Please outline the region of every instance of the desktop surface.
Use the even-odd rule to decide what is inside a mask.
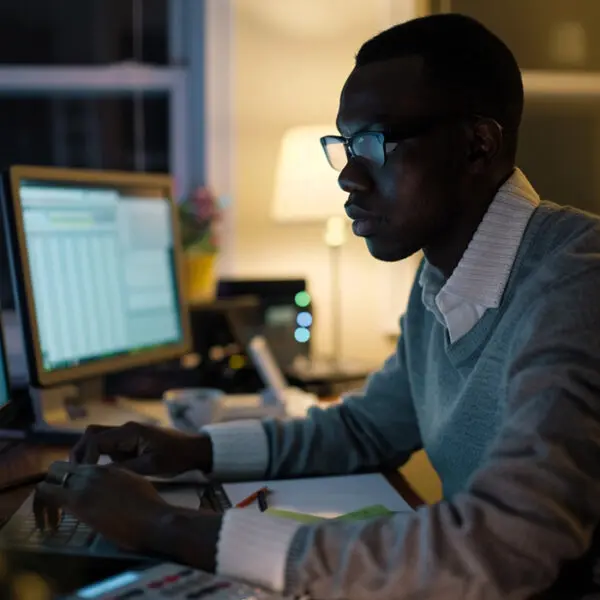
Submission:
[[[62,581],[65,587],[56,588],[58,592],[67,593],[78,587],[123,571],[125,569],[123,557],[119,559],[78,557],[73,554],[68,555],[29,553],[25,552],[18,556],[20,566],[26,565],[29,569],[49,577],[57,573],[68,580]],[[21,477],[27,474],[40,472],[47,469],[51,463],[57,460],[65,460],[68,455],[69,446],[58,447],[35,445],[25,442],[18,444],[10,454],[0,454],[0,485],[7,480],[11,480],[17,474]],[[17,510],[32,492],[34,485],[28,485],[20,488],[0,493],[0,522],[6,522]],[[423,502],[415,493],[401,475],[394,471],[385,474],[387,479],[398,493],[413,507],[419,506]],[[158,409],[155,403],[148,403],[147,409],[155,414]],[[137,558],[131,562],[140,563]],[[57,586],[62,582],[55,582]]]

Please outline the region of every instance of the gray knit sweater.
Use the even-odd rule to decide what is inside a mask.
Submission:
[[[363,394],[348,397],[342,405],[326,410],[315,410],[306,421],[264,422],[269,444],[269,477],[342,473],[402,464],[416,448],[425,448],[443,483],[445,501],[415,512],[362,523],[307,526],[297,530],[288,555],[287,591],[294,594],[307,593],[316,598],[345,598],[371,600],[422,598],[528,598],[551,586],[565,565],[587,553],[600,518],[600,223],[596,218],[543,202],[533,215],[524,236],[500,307],[486,312],[480,322],[460,340],[450,344],[446,330],[423,305],[418,284],[413,289],[397,350],[382,370],[371,377]]]

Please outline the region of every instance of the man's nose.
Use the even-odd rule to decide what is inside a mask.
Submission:
[[[367,172],[354,160],[350,159],[346,165],[342,170],[338,178],[338,183],[342,190],[347,193],[360,192],[364,192],[369,191],[372,186],[371,180]]]

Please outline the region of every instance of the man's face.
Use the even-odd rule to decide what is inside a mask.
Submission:
[[[353,233],[364,238],[373,257],[386,261],[400,260],[443,239],[461,211],[461,197],[466,166],[467,149],[464,124],[455,109],[428,84],[419,58],[410,57],[371,64],[355,69],[348,78],[341,96],[337,122],[341,135],[348,137],[367,132],[389,133],[386,139],[402,138],[407,131],[412,137],[387,145],[385,164],[377,164],[362,157],[351,157],[339,176],[340,187],[350,195],[345,208],[353,223]]]

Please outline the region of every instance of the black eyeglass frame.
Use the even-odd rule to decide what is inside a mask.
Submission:
[[[475,119],[484,119],[493,121],[502,133],[503,127],[495,119],[478,114],[445,115],[430,118],[402,129],[390,129],[382,132],[372,131],[365,131],[359,132],[349,137],[338,135],[326,135],[319,139],[329,165],[336,171],[341,171],[344,167],[339,168],[334,166],[327,148],[330,143],[343,144],[348,162],[351,158],[367,158],[356,152],[354,146],[355,140],[361,137],[369,136],[378,142],[382,150],[382,158],[378,161],[373,161],[379,169],[386,164],[389,153],[393,152],[401,142],[425,135],[435,128],[443,125],[462,120]],[[388,144],[395,144],[394,148],[388,149]]]

